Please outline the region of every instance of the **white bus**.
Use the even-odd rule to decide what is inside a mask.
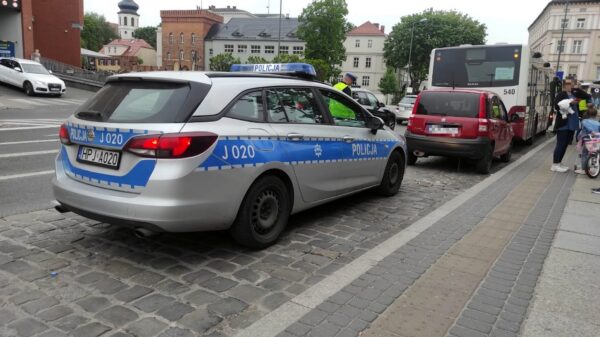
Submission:
[[[516,139],[522,140],[528,143],[532,143],[535,135],[546,131],[552,111],[552,88],[553,72],[549,64],[543,62],[540,53],[532,53],[527,45],[513,44],[499,44],[495,45],[464,45],[457,47],[440,48],[432,50],[428,81],[428,89],[455,87],[453,88],[467,88],[491,91],[499,95],[505,104]]]

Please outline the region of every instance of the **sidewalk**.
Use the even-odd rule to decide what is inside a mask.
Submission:
[[[573,195],[570,191],[577,178],[572,172],[562,174],[549,171],[554,141],[549,141],[501,173],[493,176],[449,203],[373,250],[381,250],[382,254],[368,257],[360,262],[370,264],[365,271],[346,282],[352,270],[361,268],[358,264],[332,275],[333,281],[322,292],[312,289],[292,300],[290,306],[280,308],[279,314],[265,316],[263,327],[259,322],[239,336],[263,335],[255,332],[278,329],[291,316],[303,315],[276,336],[283,337],[299,336],[425,337],[499,337],[520,336],[536,292],[536,304],[526,328],[541,331],[537,336],[550,336],[546,330],[548,315],[536,319],[536,309],[546,313],[550,312],[542,295],[555,294],[562,296],[551,305],[560,308],[564,295],[575,304],[565,306],[584,310],[587,322],[599,322],[597,311],[600,295],[589,286],[592,282],[591,273],[600,269],[589,269],[589,278],[570,273],[580,280],[577,287],[556,281],[550,285],[569,288],[571,293],[545,286],[549,277],[547,272],[539,279],[569,198],[595,198],[584,185],[592,181],[581,176]],[[564,232],[565,219],[555,244],[572,247],[577,244],[600,255],[600,244],[595,246],[591,239]],[[592,230],[590,223],[577,219],[579,232]],[[592,323],[580,327],[595,332],[587,335],[600,336],[600,331]],[[572,146],[564,159],[566,163],[574,161],[575,154]],[[600,214],[600,205],[584,214]],[[576,335],[559,333],[555,336],[571,337]],[[567,219],[573,213],[564,213]],[[538,321],[537,327],[528,327]],[[566,264],[575,269],[575,264]]]
[[[591,180],[586,176],[579,176],[574,185],[560,223],[559,228],[536,289],[533,303],[521,334],[524,337],[560,337],[564,336],[575,337],[596,337],[600,335],[600,195],[592,194],[589,188],[600,186],[600,180]]]

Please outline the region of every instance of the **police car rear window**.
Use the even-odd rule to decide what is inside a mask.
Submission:
[[[185,105],[191,90],[189,85],[181,83],[125,81],[108,83],[89,101],[76,112],[76,116],[81,119],[115,123],[165,123],[184,122],[181,111]],[[201,102],[201,96],[197,102]]]

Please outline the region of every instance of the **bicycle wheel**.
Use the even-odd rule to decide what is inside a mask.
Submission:
[[[595,153],[597,154],[590,155],[587,162],[587,166],[585,169],[586,174],[591,178],[595,178],[599,176],[600,174],[600,153]]]

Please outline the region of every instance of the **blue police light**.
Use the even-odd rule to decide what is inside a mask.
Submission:
[[[282,64],[232,64],[230,71],[233,72],[244,72],[267,73],[283,74],[304,76],[309,77],[316,77],[316,72],[313,66],[309,64],[305,63],[286,63]]]

